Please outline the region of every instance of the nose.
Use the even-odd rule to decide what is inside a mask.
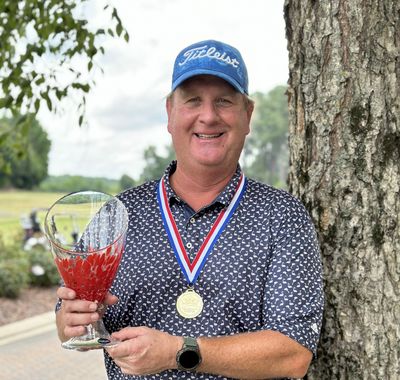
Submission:
[[[203,102],[203,103],[200,109],[199,120],[201,122],[208,125],[212,125],[218,122],[219,122],[220,118],[217,107],[216,106],[213,102]]]

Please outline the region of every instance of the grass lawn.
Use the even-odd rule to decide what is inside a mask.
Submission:
[[[32,210],[36,208],[49,208],[57,199],[66,194],[56,193],[51,193],[24,191],[11,190],[9,191],[0,191],[0,232],[6,244],[22,233],[21,218],[24,215],[29,215]],[[43,222],[45,211],[38,213],[39,221]]]

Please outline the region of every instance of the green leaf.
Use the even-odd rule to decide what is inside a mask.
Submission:
[[[25,94],[22,90],[17,97],[16,99],[16,103],[15,101],[17,107],[19,108],[21,105],[23,101]]]
[[[35,113],[39,113],[38,112],[40,108],[40,99],[36,99],[34,103]]]
[[[13,102],[14,100],[14,98],[10,95],[9,95],[5,97],[0,99],[0,108],[9,108]]]
[[[115,18],[116,19],[118,24],[121,24],[121,21],[118,15],[117,9],[115,8],[113,8],[112,14],[112,18]]]
[[[81,90],[86,93],[89,92],[90,88],[90,85],[88,84],[84,84],[76,82],[71,84],[72,88]]]
[[[39,86],[45,82],[45,77],[43,75],[39,75],[41,76],[34,82],[37,86]]]
[[[119,22],[116,27],[116,31],[118,36],[120,37],[122,33],[123,29],[123,28],[122,26]]]
[[[57,89],[55,89],[55,93],[58,100],[61,101],[63,97],[63,92],[61,90]]]
[[[50,98],[48,94],[49,93],[43,92],[41,94],[42,99],[46,101],[47,106],[50,112],[51,112],[53,107],[52,108],[52,103]]]
[[[88,54],[91,59],[95,54],[96,56],[97,50],[97,48],[93,46],[89,51]]]

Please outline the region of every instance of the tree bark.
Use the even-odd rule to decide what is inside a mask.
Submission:
[[[285,0],[284,10],[289,54],[289,83],[288,94],[290,121],[289,147],[290,151],[289,190],[301,199],[311,213],[319,235],[323,261],[326,298],[326,308],[318,355],[309,372],[308,379],[373,379],[400,380],[400,133],[400,2],[396,0]]]

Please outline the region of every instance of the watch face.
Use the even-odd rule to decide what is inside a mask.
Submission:
[[[182,367],[186,369],[192,369],[196,367],[199,363],[200,359],[198,352],[197,352],[193,350],[187,350],[183,352],[182,352],[179,357],[179,362]]]

